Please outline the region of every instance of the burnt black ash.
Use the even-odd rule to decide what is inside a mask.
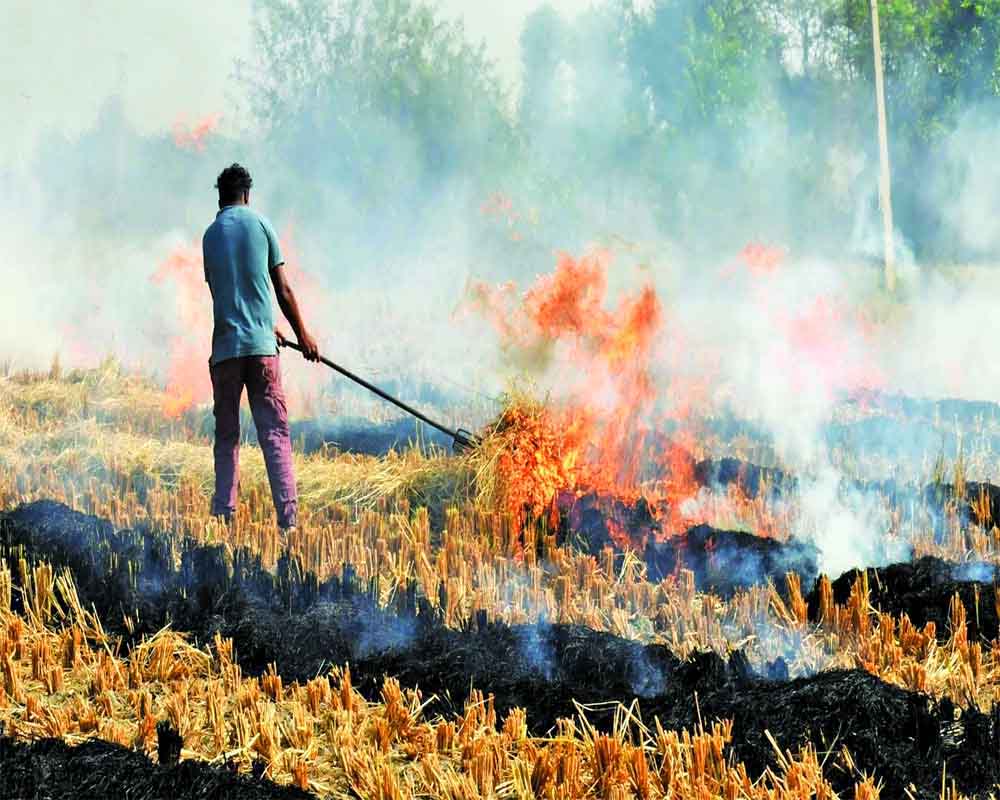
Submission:
[[[961,791],[972,794],[988,791],[1000,776],[997,720],[971,709],[958,716],[951,704],[893,687],[862,671],[830,672],[790,681],[780,662],[764,671],[778,680],[754,675],[741,652],[727,660],[707,652],[682,661],[663,646],[642,644],[578,626],[554,625],[510,626],[478,619],[463,631],[445,627],[433,610],[412,593],[393,610],[377,610],[372,600],[373,587],[360,587],[355,579],[320,584],[286,564],[277,579],[239,553],[230,563],[220,549],[183,543],[182,569],[173,571],[164,539],[151,532],[116,531],[107,523],[51,503],[36,503],[5,514],[0,522],[0,550],[6,556],[46,559],[75,570],[84,603],[96,602],[106,625],[113,630],[123,611],[139,611],[142,630],[156,629],[167,618],[205,644],[215,631],[234,638],[237,657],[252,674],[274,661],[285,679],[304,679],[350,660],[354,681],[367,696],[375,697],[384,675],[396,676],[404,686],[418,686],[429,699],[427,714],[460,710],[471,686],[493,695],[500,715],[517,705],[526,709],[533,732],[545,732],[561,717],[575,716],[576,705],[639,699],[645,719],[658,716],[665,727],[693,727],[699,720],[734,719],[733,755],[747,764],[755,778],[776,760],[763,731],[769,730],[782,748],[794,749],[809,742],[848,747],[858,767],[884,781],[883,797],[901,798],[912,783],[917,797],[936,797],[943,763]],[[23,750],[5,746],[10,762],[0,755],[5,775],[17,775],[28,789],[46,767],[31,767]],[[848,791],[856,779],[830,757],[824,771],[839,791]],[[73,775],[76,768],[53,742],[46,744],[57,755],[45,756]],[[594,711],[590,716],[600,731],[612,727],[611,711]],[[100,743],[88,746],[103,759],[115,748]],[[150,768],[137,763],[119,767],[134,782],[132,771]],[[99,783],[114,792],[114,767]],[[140,578],[129,581],[127,563],[131,560]],[[104,767],[84,761],[95,775]]]

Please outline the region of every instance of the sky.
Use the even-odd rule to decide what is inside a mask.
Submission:
[[[71,137],[91,126],[107,97],[118,95],[131,122],[142,132],[169,130],[178,122],[192,122],[232,106],[234,88],[231,79],[235,60],[250,56],[252,0],[143,0],[4,0],[4,24],[0,28],[0,48],[4,61],[0,69],[0,95],[8,122],[0,130],[0,166],[30,157],[42,133],[54,130]],[[483,41],[506,81],[515,87],[519,74],[519,34],[525,17],[542,3],[538,0],[438,0],[437,5],[445,15],[463,20],[472,41]],[[557,10],[570,16],[588,8],[593,0],[549,0]]]

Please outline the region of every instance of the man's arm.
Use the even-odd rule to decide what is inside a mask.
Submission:
[[[279,264],[271,270],[271,277],[275,290],[277,300],[279,307],[291,326],[306,359],[317,362],[319,358],[318,344],[307,331],[299,310],[295,296],[285,277],[283,264]],[[276,333],[280,341],[284,338],[277,330]]]
[[[202,244],[203,262],[203,272],[205,281],[209,288],[211,295],[214,301],[214,291],[209,277],[207,247],[206,249],[205,236],[203,236]]]

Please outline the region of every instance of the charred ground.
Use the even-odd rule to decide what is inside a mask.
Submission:
[[[599,730],[613,726],[611,705],[639,700],[644,718],[659,717],[664,727],[683,728],[720,717],[734,720],[733,754],[757,775],[776,763],[776,756],[763,731],[769,731],[784,750],[822,743],[835,752],[846,746],[858,768],[885,780],[884,797],[901,797],[912,783],[918,796],[935,796],[943,765],[964,793],[984,792],[1000,777],[997,719],[970,708],[959,714],[953,704],[896,688],[861,670],[827,672],[790,681],[780,660],[757,675],[739,651],[727,660],[709,652],[683,661],[661,645],[645,645],[584,627],[552,624],[513,626],[479,619],[462,631],[446,627],[434,609],[411,593],[402,595],[393,609],[378,609],[371,590],[350,577],[319,583],[285,562],[274,577],[254,559],[185,541],[177,570],[165,539],[150,531],[116,531],[110,523],[74,512],[58,504],[40,501],[8,512],[0,522],[0,549],[5,557],[45,560],[73,570],[83,604],[94,604],[100,615],[128,644],[168,622],[206,645],[216,633],[234,640],[237,659],[250,673],[261,674],[271,662],[285,679],[304,680],[349,661],[356,684],[368,697],[376,697],[384,675],[394,676],[405,686],[417,686],[430,701],[427,714],[460,711],[471,685],[493,696],[499,713],[522,706],[535,733],[548,731],[560,717],[573,717],[583,705]],[[827,776],[838,789],[848,790],[859,775],[844,771],[835,757],[827,764]],[[126,613],[138,616],[139,627],[130,634],[118,623]]]
[[[95,738],[73,747],[59,739],[44,739],[29,743],[14,740],[0,732],[0,796],[7,798],[45,798],[49,800],[74,800],[78,798],[123,797],[145,800],[170,797],[179,800],[203,800],[208,798],[237,797],[249,800],[304,800],[315,796],[295,788],[279,786],[259,775],[245,776],[225,767],[215,767],[195,760],[171,761],[161,764],[155,763],[141,753]]]

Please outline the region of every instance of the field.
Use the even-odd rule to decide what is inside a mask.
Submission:
[[[201,796],[228,789],[248,796],[467,797],[920,797],[988,794],[1000,774],[1000,651],[996,578],[998,490],[974,478],[989,462],[998,408],[984,404],[920,403],[900,398],[844,402],[836,433],[847,443],[856,426],[933,429],[935,416],[965,435],[955,458],[933,461],[923,482],[877,479],[878,452],[851,453],[857,477],[841,491],[863,494],[892,512],[881,547],[902,556],[894,566],[821,576],[816,548],[787,535],[797,508],[796,476],[738,460],[740,446],[764,457],[766,447],[716,421],[711,453],[690,454],[688,476],[700,499],[698,524],[664,533],[679,520],[656,512],[663,496],[557,498],[543,518],[528,513],[538,485],[514,486],[520,436],[545,453],[544,406],[515,397],[480,449],[463,457],[416,446],[380,455],[348,454],[331,445],[296,455],[305,516],[286,548],[278,540],[258,449],[244,445],[241,512],[229,527],[208,516],[212,466],[203,410],[169,418],[158,388],[109,362],[89,371],[7,374],[0,385],[0,669],[0,774],[7,796],[45,792]]]
[[[1000,0],[244,0],[144,2],[4,3],[4,126],[0,156],[5,272],[0,311],[8,337],[0,347],[0,800],[290,798],[389,800],[957,800],[1000,797],[1000,385],[995,298],[1000,292],[1000,162],[986,157],[1000,140]],[[275,502],[250,409],[242,406],[239,504],[229,519],[213,517],[216,361],[276,352],[289,415],[299,510],[293,529],[287,479]],[[257,407],[261,440],[285,441]],[[264,390],[282,418],[270,360]],[[406,416],[385,392],[420,410]],[[370,393],[346,369],[384,390]]]

